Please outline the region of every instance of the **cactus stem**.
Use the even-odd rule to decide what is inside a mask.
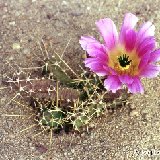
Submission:
[[[44,129],[40,132],[32,136],[32,138],[34,138],[38,136],[47,130],[46,128]]]
[[[50,129],[50,139],[49,146],[49,150],[51,150],[52,143],[53,131],[54,130]]]
[[[43,39],[42,38],[42,43],[45,50],[46,55],[49,60],[49,54],[44,43]]]
[[[79,77],[73,70],[61,57],[62,56],[60,56],[55,52],[54,52],[58,57],[66,66],[78,79]]]
[[[34,124],[20,131],[20,133],[21,133],[30,129],[36,126],[38,124]]]
[[[20,96],[20,93],[18,93],[6,104],[5,105],[5,106],[9,105],[11,102],[19,96]]]
[[[1,88],[0,89],[1,90],[10,88],[12,87],[3,87]]]
[[[26,117],[31,115],[18,115],[14,114],[10,115],[6,114],[4,114],[0,116],[9,117]]]
[[[70,43],[71,39],[72,38],[70,38],[65,47],[60,57],[61,57],[62,60],[64,54]]]
[[[21,70],[31,70],[42,69],[44,67],[42,66],[40,67],[32,67],[24,68],[20,67]]]
[[[56,81],[56,107],[58,108],[59,95],[59,83],[60,82]]]

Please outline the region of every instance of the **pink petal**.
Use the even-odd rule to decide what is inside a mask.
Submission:
[[[149,37],[145,39],[139,44],[140,45],[136,47],[138,48],[136,49],[138,54],[140,57],[147,53],[148,52],[152,52],[154,50],[155,46],[155,38],[153,37]]]
[[[113,74],[111,75],[117,75],[117,74],[112,68],[108,67],[106,61],[103,60],[98,58],[86,58],[84,62],[85,63],[85,67],[91,68],[89,69],[94,72],[98,75],[101,76]]]
[[[105,88],[110,91],[110,90],[114,93],[119,89],[121,88],[121,84],[122,84],[119,79],[118,76],[115,75],[111,75],[106,78],[108,79],[105,79],[104,84]]]
[[[105,19],[100,19],[100,20],[96,22],[96,24],[101,34],[102,35],[108,49],[110,49],[110,50],[115,47],[116,43],[117,43],[118,35],[116,27],[114,23],[111,19],[107,18]]]
[[[133,82],[132,83],[127,85],[128,87],[129,92],[134,93],[134,94],[137,93],[142,93],[140,94],[144,93],[144,90],[141,82],[139,78],[138,77],[134,77],[133,80]]]
[[[139,66],[138,65],[139,70],[141,70],[147,66],[145,65],[148,65],[151,54],[149,51],[148,53],[144,54],[141,58]]]
[[[79,41],[81,45],[81,47],[85,50],[86,50],[88,45],[93,43],[94,44],[95,43],[100,44],[94,37],[88,36],[81,36],[81,39]]]
[[[117,72],[113,69],[105,65],[102,67],[107,71],[108,75],[117,75]]]
[[[107,59],[106,49],[103,44],[100,44],[96,39],[92,37],[89,37],[85,36],[87,37],[82,36],[79,42],[80,42],[81,46],[84,50],[86,50],[89,55],[89,56],[94,57],[101,57],[103,59]]]
[[[156,77],[160,72],[160,66],[157,66],[152,64],[148,64],[147,66],[143,68],[144,69],[140,72],[140,76],[150,78]]]
[[[151,22],[147,22],[143,24],[139,31],[137,35],[137,42],[140,43],[145,39],[148,37],[154,36],[155,28],[154,24],[153,26]]]
[[[136,40],[136,32],[132,29],[128,29],[130,30],[127,30],[124,37],[124,41],[126,49],[129,51],[133,50],[135,46]]]
[[[95,72],[97,75],[102,76],[108,75],[107,74],[106,68],[105,70],[103,66],[107,64],[106,63],[96,58],[86,58],[84,62],[85,62],[85,67],[89,67],[91,71]]]
[[[133,78],[131,76],[127,75],[121,75],[120,74],[119,79],[122,83],[123,84],[131,84],[133,82]]]
[[[103,76],[107,75],[107,73],[105,69],[102,67],[104,66],[98,63],[92,63],[89,68],[90,68],[90,70],[94,72],[99,76]]]
[[[134,15],[131,13],[127,13],[124,18],[123,24],[121,28],[120,37],[120,42],[122,42],[123,44],[125,37],[125,35],[126,31],[131,29],[132,30],[135,26],[138,21],[138,18]]]
[[[90,64],[94,63],[98,63],[102,65],[102,66],[105,65],[106,65],[106,61],[102,59],[98,58],[86,58],[84,61],[86,67],[90,67]]]
[[[150,54],[150,57],[149,62],[156,62],[160,61],[160,49],[158,49],[154,51]]]

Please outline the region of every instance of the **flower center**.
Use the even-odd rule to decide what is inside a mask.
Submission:
[[[123,55],[118,58],[118,59],[120,66],[124,68],[128,68],[132,61],[133,60],[129,60],[129,56],[128,56],[125,54],[123,54]]]
[[[116,71],[118,74],[123,75],[127,74],[130,75],[134,76],[139,74],[139,69],[140,57],[139,59],[138,55],[135,50],[134,50],[130,52],[127,51],[124,46],[118,45],[114,49],[109,52],[108,56],[108,60],[107,65]]]

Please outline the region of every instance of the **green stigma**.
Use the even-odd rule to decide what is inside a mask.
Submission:
[[[129,56],[126,56],[126,54],[124,54],[118,58],[119,63],[121,67],[125,67],[129,65],[130,65],[130,64],[132,60],[129,60]]]

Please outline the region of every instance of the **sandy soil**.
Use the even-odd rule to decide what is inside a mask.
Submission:
[[[142,160],[160,160],[160,120],[159,116],[160,108],[160,78],[159,76],[153,80],[144,79],[143,83],[145,87],[145,95],[133,95],[130,100],[132,111],[127,107],[115,112],[112,116],[105,116],[95,122],[95,128],[88,133],[76,134],[72,133],[68,134],[62,133],[59,135],[53,135],[52,144],[49,151],[49,145],[50,135],[45,133],[33,138],[32,136],[39,133],[39,129],[34,127],[25,132],[19,133],[23,129],[34,124],[32,118],[28,119],[23,117],[6,117],[2,114],[31,114],[28,110],[13,103],[7,104],[17,93],[6,90],[1,90],[0,113],[0,160],[45,160],[49,159],[56,160]],[[52,50],[56,50],[58,53],[62,53],[67,43],[70,42],[64,54],[66,61],[74,68],[79,69],[77,64],[81,63],[81,57],[83,52],[78,42],[81,35],[90,35],[98,37],[98,33],[95,27],[95,21],[101,18],[108,17],[112,18],[120,28],[123,17],[126,12],[131,12],[135,14],[140,18],[140,23],[149,20],[153,21],[156,27],[156,37],[159,44],[160,40],[160,20],[159,0],[151,1],[153,0],[118,0],[103,1],[97,0],[67,0],[65,1],[59,0],[0,0],[0,49],[1,57],[0,55],[1,82],[3,74],[11,75],[16,72],[18,66],[25,67],[35,66],[39,58],[42,54],[37,42],[41,42],[42,38],[46,42],[52,42]]]

